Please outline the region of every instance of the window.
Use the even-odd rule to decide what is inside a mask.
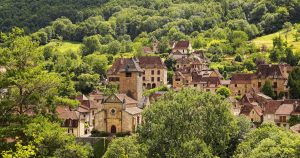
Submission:
[[[141,117],[137,116],[137,124],[141,123],[140,122],[140,118]]]
[[[280,122],[286,122],[286,116],[280,116],[279,119]]]
[[[206,88],[206,92],[209,92],[211,90],[207,89]]]
[[[159,82],[161,81],[159,76],[157,79],[158,83]]]
[[[115,80],[118,81],[119,81],[119,77],[116,77]]]
[[[180,81],[180,78],[176,78],[175,81]]]
[[[260,89],[261,85],[261,82],[258,82],[258,86]]]
[[[155,77],[151,77],[151,80],[153,83],[155,79],[153,78]]]
[[[73,133],[73,129],[68,129],[68,133],[71,134]]]
[[[143,81],[145,81],[145,77],[143,77]]]
[[[126,77],[131,77],[132,74],[130,72],[126,72]]]
[[[237,87],[237,84],[235,84],[235,87]]]
[[[94,115],[94,109],[92,112],[92,115]]]
[[[194,87],[197,87],[197,84],[194,84]]]
[[[115,115],[116,111],[115,109],[111,109],[110,111],[112,115]]]
[[[273,84],[273,88],[277,88],[277,82],[274,82]]]
[[[158,69],[157,74],[160,75],[160,70],[159,71]]]
[[[154,75],[154,70],[151,70],[151,75]]]

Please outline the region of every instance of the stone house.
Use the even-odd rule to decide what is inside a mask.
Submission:
[[[240,114],[240,115],[244,115],[248,117],[251,121],[252,122],[253,122],[256,126],[262,123],[263,119],[263,113],[261,107],[254,103],[244,103],[241,109]]]
[[[281,105],[278,108],[275,113],[275,122],[278,126],[287,128],[288,130],[290,127],[288,121],[293,115],[296,116],[300,116],[300,108],[298,103],[300,100],[286,99],[287,100],[283,100]]]
[[[178,41],[174,43],[172,48],[172,52],[171,53],[177,52],[177,51],[183,54],[187,54],[191,53],[192,49],[191,43],[188,41]]]
[[[143,75],[143,87],[146,87],[144,88],[149,89],[164,85],[167,85],[167,68],[161,58],[157,56],[142,56],[144,57],[139,57],[138,59],[140,67],[144,70]]]
[[[142,73],[141,76],[142,80],[142,85],[145,89],[149,89],[157,87],[162,85],[166,85],[167,83],[167,69],[164,63],[159,56],[144,56],[144,57],[134,58],[122,58],[118,59],[113,63],[112,67],[108,70],[107,75],[109,83],[114,84],[120,85],[120,81],[121,69],[125,70],[124,69],[124,65],[125,66],[130,63],[135,67],[135,69]]]
[[[233,74],[230,85],[229,87],[232,92],[233,95],[244,95],[244,94],[249,92],[252,88],[257,90],[260,91],[267,80],[271,82],[273,86],[274,93],[278,96],[282,95],[286,97],[287,98],[289,97],[288,90],[287,82],[289,73],[292,71],[292,67],[290,65],[286,64],[262,64],[258,66],[257,72],[252,74],[242,73]]]
[[[138,125],[141,124],[142,120],[142,116],[141,115],[142,109],[138,108],[137,106],[138,102],[135,100],[129,97],[125,94],[114,94],[110,96],[103,102],[103,108],[99,111],[96,113],[95,118],[96,122],[95,123],[95,128],[96,130],[111,133],[129,132],[131,133],[136,131]]]
[[[253,74],[239,73],[235,74],[233,74],[231,80],[229,87],[230,91],[231,91],[232,95],[237,96],[242,96],[247,93],[252,89],[252,82]]]
[[[65,129],[66,129],[66,133],[72,134],[76,136],[76,137],[80,137],[80,136],[84,135],[84,121],[82,121],[79,119],[79,115],[76,111],[69,108],[70,107],[62,106],[57,106],[56,109],[56,111],[58,118],[62,120],[62,122],[61,127]]]

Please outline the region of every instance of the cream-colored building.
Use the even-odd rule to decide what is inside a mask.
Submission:
[[[137,101],[129,97],[125,94],[113,94],[106,99],[103,104],[103,109],[96,113],[95,118],[96,122],[95,123],[95,128],[96,130],[111,133],[129,132],[131,133],[136,131],[138,125],[141,124],[142,120],[142,114],[141,116],[142,109],[138,108],[137,105]]]
[[[142,85],[145,89],[149,89],[157,87],[163,85],[167,85],[167,69],[164,63],[159,56],[144,56],[144,57],[134,58],[122,58],[118,59],[113,63],[112,67],[108,70],[107,75],[109,83],[114,84],[120,85],[121,74],[120,71],[122,67],[128,63],[131,63],[140,68],[142,72],[141,76],[142,80]]]

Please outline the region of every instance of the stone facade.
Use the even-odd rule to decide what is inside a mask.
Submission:
[[[142,110],[137,107],[137,101],[131,98],[124,94],[113,94],[106,99],[103,104],[103,109],[96,113],[95,118],[96,122],[95,125],[95,129],[99,131],[102,131],[110,133],[130,132],[135,132],[136,130],[138,125],[141,124],[141,120],[142,118],[141,114]]]
[[[140,88],[149,89],[157,87],[163,85],[167,85],[167,69],[160,57],[156,56],[143,56],[145,57],[141,57],[133,59],[124,58],[118,59],[114,62],[113,66],[109,69],[107,75],[109,83],[118,85],[123,88],[122,89],[121,93],[128,93],[124,91],[127,90],[126,87],[130,88],[131,86],[126,86],[128,85],[132,85],[137,88],[135,89],[131,89],[132,91],[136,91],[136,89],[140,90]],[[127,63],[131,63],[133,62],[135,66],[139,68],[136,70],[142,70],[140,71],[132,71],[133,77],[132,75],[132,79],[128,80],[129,78],[126,79],[126,72],[125,74],[120,71],[123,67],[127,65]],[[140,77],[137,73],[138,72],[142,72]],[[121,79],[124,84],[125,85],[121,85]],[[138,100],[141,98],[134,98],[134,95],[133,98]]]
[[[292,71],[292,67],[290,65],[284,64],[271,65],[267,64],[263,64],[259,65],[256,73],[251,74],[241,73],[233,74],[230,85],[229,87],[232,93],[232,95],[241,95],[241,96],[249,92],[253,88],[259,91],[261,90],[266,81],[270,81],[272,83],[274,92],[278,96],[282,95],[286,97],[287,98],[289,97],[287,83],[288,76],[291,71]]]

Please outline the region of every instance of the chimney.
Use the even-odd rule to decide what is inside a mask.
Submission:
[[[294,109],[295,111],[298,106],[298,102],[296,100],[293,105]]]

